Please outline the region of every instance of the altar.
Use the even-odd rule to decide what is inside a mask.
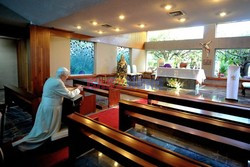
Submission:
[[[196,89],[197,87],[198,86],[202,84],[206,78],[205,73],[203,69],[191,69],[175,68],[171,68],[159,67],[158,66],[157,71],[155,78],[157,78],[160,80],[160,84],[162,84],[166,85],[167,79],[170,78],[177,78],[181,81],[179,82],[183,82],[183,88],[190,89]]]

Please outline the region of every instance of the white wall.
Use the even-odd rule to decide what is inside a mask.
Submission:
[[[96,43],[95,46],[95,68],[94,73],[97,74],[105,74],[116,73],[117,63],[116,59],[117,51],[117,46],[108,44],[100,43]],[[53,77],[58,67],[62,67],[63,66],[69,69],[70,69],[70,39],[59,37],[52,36],[51,38],[50,49],[50,75]],[[145,52],[144,50],[136,49],[132,49],[131,52],[131,63],[136,65],[137,67],[138,72],[144,72],[145,70],[145,64],[146,60],[145,56]]]
[[[145,50],[137,49],[132,49],[132,53],[131,56],[132,58],[131,65],[135,64],[137,67],[137,72],[143,72],[147,71],[145,70],[146,66],[145,68],[146,64],[146,54]]]
[[[116,71],[117,61],[116,63],[117,46],[113,45],[106,44],[100,43],[96,43],[95,48],[95,73],[98,74],[102,74],[115,73]]]
[[[60,67],[65,67],[69,69],[70,71],[70,39],[66,38],[51,36],[50,45],[50,76],[55,76],[56,72],[56,70]]]
[[[17,62],[17,45],[16,40],[8,39],[4,39],[0,38],[0,89],[2,89],[4,84],[10,84],[16,86],[18,86],[18,81]]]

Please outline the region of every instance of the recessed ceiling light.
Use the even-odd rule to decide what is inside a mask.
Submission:
[[[83,28],[79,25],[75,27],[78,29],[79,29]]]
[[[140,29],[141,28],[144,28],[145,26],[145,24],[139,24]]]
[[[117,27],[116,29],[115,27],[115,31],[119,32],[120,30],[121,29]]]
[[[125,16],[124,15],[120,15],[119,18],[121,20],[125,19]]]
[[[186,18],[180,18],[179,21],[181,22],[185,22],[186,20]]]
[[[172,5],[168,4],[164,6],[165,10],[170,10],[172,7]]]
[[[119,165],[118,162],[115,161],[114,164],[115,167],[117,167]]]
[[[103,34],[103,31],[99,30],[98,32],[99,34]]]
[[[225,12],[221,12],[219,15],[222,17],[226,16],[228,14]]]
[[[96,26],[98,23],[96,21],[92,21],[92,25]]]

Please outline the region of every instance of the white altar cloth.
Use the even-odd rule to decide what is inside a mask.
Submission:
[[[158,67],[157,69],[156,78],[159,77],[170,77],[184,79],[190,79],[195,80],[200,84],[202,84],[206,78],[205,73],[203,69],[194,69],[172,68]]]

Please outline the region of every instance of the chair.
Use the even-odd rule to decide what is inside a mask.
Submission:
[[[250,89],[250,82],[242,82],[242,95],[245,96],[245,91],[246,89]]]
[[[129,80],[133,81],[133,79],[135,75],[132,73],[131,72],[131,66],[129,65],[127,65],[127,75],[129,79]]]
[[[136,65],[132,65],[132,72],[135,76],[137,81],[139,76],[140,78],[141,76],[141,81],[142,79],[142,73],[138,73],[137,70],[137,69]]]
[[[127,74],[131,74],[131,69],[130,65],[127,65]]]

